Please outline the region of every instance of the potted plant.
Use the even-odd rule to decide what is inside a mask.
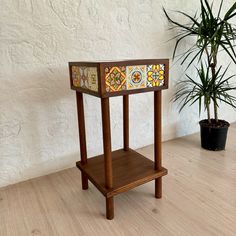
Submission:
[[[173,58],[176,58],[176,52],[180,42],[184,39],[188,37],[194,36],[195,43],[180,56],[178,60],[181,60],[181,65],[188,61],[187,68],[195,62],[201,62],[200,69],[197,69],[198,81],[188,75],[183,80],[178,83],[178,88],[174,98],[174,102],[178,100],[182,103],[180,111],[187,105],[191,105],[198,101],[199,104],[199,112],[203,101],[204,107],[207,112],[207,120],[200,120],[201,141],[202,147],[209,150],[221,150],[225,149],[226,140],[229,123],[218,118],[218,109],[221,101],[235,108],[236,108],[236,97],[231,94],[231,91],[236,89],[230,82],[230,79],[235,76],[233,74],[225,79],[229,66],[222,72],[222,66],[218,66],[218,58],[219,52],[223,50],[232,60],[236,65],[236,54],[234,49],[236,36],[236,29],[230,21],[236,17],[236,4],[235,2],[221,18],[221,13],[223,2],[222,0],[216,15],[213,11],[213,4],[210,5],[207,0],[200,0],[200,13],[193,16],[191,16],[181,11],[176,12],[184,16],[188,19],[189,23],[183,24],[173,20],[168,14],[165,9],[163,9],[168,21],[173,25],[172,29],[175,28],[179,29],[178,34],[172,39],[176,39],[176,42],[173,54]],[[210,108],[213,104],[214,118],[211,118]]]

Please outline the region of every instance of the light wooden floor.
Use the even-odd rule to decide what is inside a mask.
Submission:
[[[236,236],[236,123],[230,129],[227,147],[227,151],[217,152],[206,151],[199,148],[199,136],[195,135],[178,139],[164,143],[164,158],[163,165],[169,169],[169,175],[163,178],[163,197],[160,201],[154,198],[154,181],[146,184],[128,192],[115,197],[115,218],[112,222],[105,219],[105,199],[91,183],[88,191],[81,191],[80,172],[75,168],[70,169],[0,189],[0,236],[7,236],[14,235],[18,236],[39,235],[53,236],[61,235],[65,236],[82,235],[125,235],[129,236],[136,235],[153,236],[151,235],[182,236],[188,235],[195,236],[208,236],[212,235],[227,236]],[[152,159],[153,145],[139,150],[139,151]]]

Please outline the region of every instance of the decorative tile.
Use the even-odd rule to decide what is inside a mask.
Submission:
[[[127,66],[126,69],[126,75],[127,85],[127,89],[134,89],[145,88],[146,86],[146,65],[140,65],[136,66]]]
[[[158,65],[148,65],[147,68],[147,87],[156,87],[164,85],[164,64],[160,64]]]
[[[73,66],[71,67],[72,75],[72,80],[73,84],[75,87],[79,87],[80,85],[80,76],[79,67],[77,66]]]
[[[113,67],[106,67],[105,69],[105,73],[106,91],[108,92],[112,92],[117,91],[126,90],[126,67],[124,66],[120,67],[117,66]]]
[[[75,87],[79,87],[87,89],[94,91],[98,91],[98,81],[97,68],[95,67],[86,67],[72,66],[71,71],[72,69],[72,80],[73,84]]]
[[[165,73],[165,64],[157,64],[155,65],[139,65],[125,66],[121,66],[105,67],[105,77],[106,91],[110,92],[135,89],[139,89],[149,87],[156,87],[164,85]],[[71,66],[72,74],[72,82],[75,87],[79,87],[98,92],[98,76],[97,67],[75,66]]]
[[[80,79],[80,87],[82,88],[89,89],[88,76],[88,72],[87,67],[79,67]]]
[[[97,68],[95,67],[89,67],[87,68],[88,72],[88,86],[90,90],[94,91],[98,91],[98,81]]]

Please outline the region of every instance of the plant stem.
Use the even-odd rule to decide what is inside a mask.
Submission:
[[[214,82],[213,84],[215,85],[216,77],[216,70],[217,60],[217,56],[216,53],[213,57],[213,64],[212,62],[210,66],[211,68],[212,74],[212,78]],[[214,112],[214,117],[217,124],[218,122],[218,109],[216,99],[216,93],[214,92],[213,96]]]
[[[219,119],[218,121],[218,109],[216,101],[216,98],[214,94],[214,114],[216,123],[218,123]]]
[[[207,112],[208,123],[211,124],[211,120],[210,107],[210,99],[208,103],[205,98],[205,104]],[[208,66],[211,67],[211,63],[212,57],[209,53],[208,48],[206,45],[205,50],[207,56]]]
[[[206,102],[205,101],[206,110],[207,108],[207,113],[208,123],[211,124],[210,113],[210,105]]]
[[[207,46],[205,47],[205,51],[207,55],[208,64],[210,67],[211,62],[211,58],[209,54],[209,52]]]
[[[212,75],[213,85],[215,86],[216,77],[216,73],[217,59],[218,47],[214,47],[216,46],[213,44],[211,44],[211,51],[210,55],[207,46],[205,49],[208,61],[208,64],[211,69]],[[214,93],[213,96],[214,115],[214,117],[217,124],[218,122],[218,109],[216,99],[216,93]],[[209,123],[211,123],[210,121]],[[208,120],[209,122],[209,119]]]

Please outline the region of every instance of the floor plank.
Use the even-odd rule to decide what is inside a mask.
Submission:
[[[154,182],[148,183],[115,197],[115,218],[111,221],[105,220],[105,199],[91,183],[88,191],[81,191],[80,173],[76,167],[0,189],[0,236],[9,236],[46,235],[52,236],[65,235],[78,235],[122,235],[126,236],[139,235],[148,235],[183,236],[187,235],[226,236],[236,236],[236,123],[230,127],[226,151],[216,152],[207,151],[199,148],[199,133],[163,143],[163,166],[169,169],[169,174],[163,178],[163,198],[159,200],[154,198]],[[153,145],[137,150],[142,154],[153,160]]]

